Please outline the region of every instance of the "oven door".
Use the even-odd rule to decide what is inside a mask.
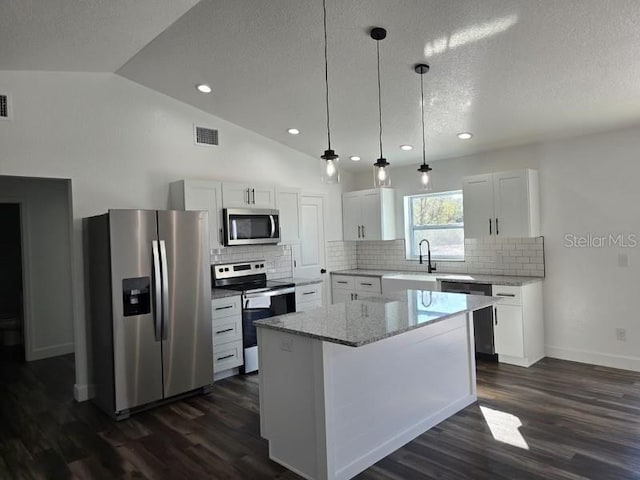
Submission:
[[[223,209],[224,220],[223,224],[224,238],[224,242],[226,246],[259,244],[275,244],[280,242],[279,210],[229,209]]]
[[[243,297],[242,313],[243,335],[244,361],[244,373],[249,373],[258,370],[258,362],[257,337],[256,328],[254,324],[255,321],[283,314],[295,312],[295,288],[291,287],[284,289],[244,294]]]

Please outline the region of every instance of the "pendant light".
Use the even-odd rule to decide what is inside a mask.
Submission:
[[[426,163],[426,147],[424,105],[424,93],[423,78],[424,74],[428,72],[430,68],[428,64],[417,64],[414,71],[420,75],[421,97],[421,113],[422,135],[422,144],[423,148],[422,151],[423,162],[420,166],[417,171],[421,173],[420,179],[422,189],[427,190],[431,189],[429,172],[433,170]]]
[[[384,28],[376,27],[371,30],[370,37],[376,41],[377,57],[377,69],[378,91],[379,123],[379,138],[380,156],[374,164],[374,187],[389,187],[391,184],[390,173],[388,168],[390,164],[383,156],[382,139],[382,122],[381,99],[380,61],[380,57],[379,42],[386,38],[387,32]]]
[[[329,104],[328,60],[327,45],[327,21],[326,0],[323,0],[323,15],[324,37],[324,49],[325,71],[325,92],[326,108],[327,130],[328,147],[321,156],[322,162],[323,182],[330,184],[337,184],[340,180],[338,165],[339,157],[331,147],[330,121]]]

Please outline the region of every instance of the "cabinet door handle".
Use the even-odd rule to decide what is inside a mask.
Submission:
[[[492,235],[492,220],[490,217],[489,222],[489,234]]]
[[[252,204],[253,204],[257,203],[255,201],[255,189],[252,189]]]
[[[352,295],[354,296],[354,300],[357,300],[358,296],[358,295],[359,294],[355,293]]]
[[[496,223],[496,235],[499,235],[499,220],[497,217],[495,221]]]
[[[223,243],[223,230],[221,227],[219,230],[219,242],[221,246]]]
[[[233,308],[234,305],[228,305],[226,306],[220,307],[216,307],[215,309],[216,311],[223,310],[231,308]]]
[[[500,293],[496,293],[496,296],[507,297],[515,297],[515,294]]]
[[[495,307],[494,310],[494,322],[497,327],[498,324],[498,314],[497,307]]]
[[[235,356],[234,354],[229,354],[231,355],[227,355],[222,357],[218,357],[217,360],[219,361],[231,358]]]
[[[310,295],[315,294],[318,292],[316,291],[310,291],[308,292],[304,292],[303,295]]]
[[[336,281],[336,283],[341,284],[346,284],[349,282],[345,281]]]
[[[366,238],[365,230],[365,226],[363,224],[362,226],[362,238]]]
[[[250,201],[250,190],[248,187],[246,190],[246,203],[248,204],[252,203]]]
[[[229,329],[220,330],[216,331],[216,334],[220,334],[232,331],[235,329],[233,328],[227,328]]]

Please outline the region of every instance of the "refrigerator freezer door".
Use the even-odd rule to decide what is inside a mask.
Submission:
[[[164,396],[169,397],[213,383],[213,363],[210,268],[208,223],[207,212],[191,211],[158,211],[158,237],[160,242],[162,262],[165,267],[163,274],[167,279],[168,295],[164,296],[162,346],[164,389]]]
[[[161,342],[155,340],[154,323],[154,315],[160,315],[153,306],[156,302],[150,301],[152,306],[149,313],[125,316],[124,305],[127,298],[136,298],[137,292],[124,292],[128,284],[124,279],[148,278],[153,293],[159,280],[153,273],[153,260],[152,242],[157,241],[157,223],[155,211],[132,210],[113,210],[109,212],[111,256],[111,271],[113,318],[115,406],[117,412],[162,399],[162,379]]]

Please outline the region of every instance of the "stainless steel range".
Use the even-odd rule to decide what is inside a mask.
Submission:
[[[295,312],[295,284],[291,283],[267,279],[265,261],[261,259],[239,263],[217,264],[211,266],[213,287],[235,290],[242,293],[242,315],[244,362],[243,373],[249,373],[258,370],[258,353],[256,329],[253,322],[262,319],[288,313]]]

